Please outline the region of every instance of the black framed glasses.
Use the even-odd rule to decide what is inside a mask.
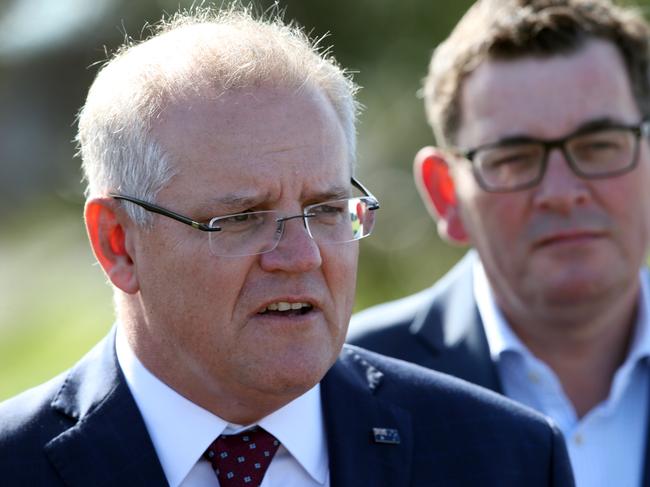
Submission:
[[[222,257],[233,257],[255,255],[271,251],[276,248],[283,234],[285,221],[301,218],[310,237],[319,244],[338,244],[355,241],[370,235],[375,223],[375,212],[379,207],[379,202],[357,179],[351,178],[352,185],[364,194],[360,197],[353,197],[323,202],[306,206],[301,214],[286,217],[276,210],[255,211],[215,217],[207,223],[199,222],[175,212],[145,201],[129,196],[118,194],[109,194],[112,198],[133,203],[148,211],[168,217],[208,233],[209,239],[209,248],[212,255]]]
[[[647,137],[650,133],[650,119],[644,119],[638,124],[632,125],[605,123],[589,126],[578,130],[562,138],[547,140],[524,137],[509,138],[495,143],[486,144],[467,151],[461,151],[460,155],[471,162],[474,176],[480,186],[487,192],[509,192],[530,188],[540,183],[545,173],[550,151],[556,148],[561,150],[568,164],[575,174],[586,179],[596,179],[613,177],[632,170],[638,163],[640,136]]]

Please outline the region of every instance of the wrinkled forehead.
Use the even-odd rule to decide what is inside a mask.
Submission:
[[[170,156],[178,174],[173,183],[186,186],[186,190],[206,186],[221,192],[231,192],[233,187],[244,192],[280,194],[290,185],[304,186],[301,192],[320,191],[329,186],[348,186],[351,175],[347,144],[342,126],[331,104],[322,92],[305,86],[301,90],[265,86],[232,91],[213,97],[211,93],[198,93],[167,105],[154,124],[153,133]]]

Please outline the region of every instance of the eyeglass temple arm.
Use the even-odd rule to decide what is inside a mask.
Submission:
[[[222,229],[218,227],[211,227],[203,223],[198,222],[172,211],[160,207],[139,199],[132,197],[116,194],[110,194],[109,196],[115,199],[128,201],[144,208],[149,211],[169,217],[203,231],[212,232],[219,231]]]
[[[361,191],[365,195],[373,200],[368,208],[370,210],[376,210],[380,208],[379,202],[375,196],[359,181],[355,178],[351,176],[351,184],[356,188]]]
[[[118,200],[128,201],[144,208],[149,211],[169,217],[203,231],[212,232],[220,231],[221,227],[211,227],[203,223],[198,222],[180,214],[136,198],[113,193],[108,196]],[[351,177],[351,184],[359,190],[366,196],[372,200],[368,208],[370,210],[375,210],[379,209],[379,202],[365,186],[355,178]]]

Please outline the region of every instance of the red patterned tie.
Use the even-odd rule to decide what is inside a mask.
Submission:
[[[234,435],[221,435],[209,446],[204,455],[211,463],[217,475],[221,487],[258,487],[261,483],[267,469],[280,444],[275,437],[260,427],[256,427]]]

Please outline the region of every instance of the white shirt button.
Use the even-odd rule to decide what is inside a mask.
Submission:
[[[535,372],[529,372],[528,377],[532,384],[540,384],[541,382],[541,378],[539,374]]]

